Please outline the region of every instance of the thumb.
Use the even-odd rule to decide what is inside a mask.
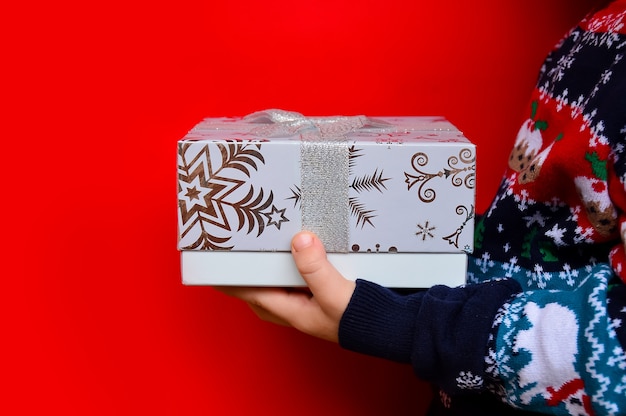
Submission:
[[[297,268],[322,309],[325,309],[332,314],[343,314],[349,302],[355,287],[355,283],[343,277],[327,259],[326,252],[320,239],[313,233],[304,231],[296,234],[292,240],[292,254]]]

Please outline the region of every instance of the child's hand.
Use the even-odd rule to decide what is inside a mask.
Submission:
[[[305,333],[324,339],[337,342],[339,322],[349,302],[355,287],[355,282],[346,279],[327,261],[325,250],[321,242],[314,234],[307,232],[300,232],[292,239],[292,254],[298,269],[309,288],[311,292],[295,289],[235,287],[222,287],[216,288],[227,294],[241,299],[247,302],[257,315],[264,320],[279,324],[291,326]]]

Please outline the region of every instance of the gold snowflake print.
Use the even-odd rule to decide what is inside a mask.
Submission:
[[[417,224],[418,229],[416,233],[414,233],[424,241],[428,238],[434,238],[434,236],[433,231],[437,228],[435,227],[430,225],[428,220],[423,225],[421,224]]]

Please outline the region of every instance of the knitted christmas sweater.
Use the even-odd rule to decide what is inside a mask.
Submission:
[[[412,294],[401,294],[358,279],[357,287],[340,323],[340,344],[347,349],[412,364],[417,375],[438,387],[430,414],[513,414],[531,412],[568,415],[626,415],[626,207],[626,0],[616,0],[600,11],[589,15],[556,46],[546,59],[508,161],[508,167],[497,194],[487,212],[477,221],[474,253],[470,256],[467,285],[457,288],[439,286]]]

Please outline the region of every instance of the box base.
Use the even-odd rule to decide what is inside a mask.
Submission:
[[[358,278],[368,280],[387,287],[400,288],[425,288],[440,284],[451,286],[457,286],[465,283],[467,267],[467,255],[463,253],[328,253],[328,259],[344,277],[353,280]],[[244,252],[222,251],[181,251],[181,267],[183,283],[187,285],[240,286],[272,286],[293,287],[306,286],[299,274],[289,252]]]

